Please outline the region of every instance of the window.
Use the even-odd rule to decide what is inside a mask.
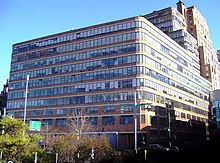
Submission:
[[[186,118],[186,114],[185,113],[181,113],[181,118]]]
[[[120,109],[122,111],[127,111],[125,112],[129,111],[133,111],[133,106],[121,106]]]
[[[56,126],[66,126],[66,118],[61,118],[63,119],[56,119]]]
[[[86,107],[86,114],[97,113],[98,113],[98,107],[96,106],[92,107]]]
[[[88,123],[89,124],[94,125],[98,125],[98,117],[88,117],[87,121]]]
[[[192,115],[192,120],[196,120],[196,116]]]
[[[40,111],[38,110],[32,110],[34,111],[30,111],[30,116],[40,116]]]
[[[132,124],[133,122],[133,115],[130,115],[126,116],[120,116],[120,124]]]
[[[8,116],[13,117],[15,117],[16,113],[17,112],[10,112],[9,111]]]
[[[67,109],[65,108],[63,109],[57,109],[57,113],[55,114],[59,115],[63,115],[67,113]]]
[[[207,66],[205,67],[206,71],[209,71],[209,67]]]
[[[82,113],[82,109],[80,108],[71,108],[70,110],[70,114],[73,115],[78,115]]]
[[[49,126],[53,124],[52,121],[53,123],[52,119],[43,119],[42,121],[42,125],[45,126],[48,124]]]
[[[146,119],[144,114],[142,114],[141,117],[141,123],[144,124],[146,123]]]
[[[209,73],[206,73],[206,78],[210,77],[209,76]]]
[[[176,117],[180,117],[180,112],[179,111],[175,111],[175,115]]]
[[[114,125],[115,123],[115,117],[111,116],[105,116],[103,117],[102,118],[102,125]]]
[[[102,106],[102,112],[115,112],[115,106]]]
[[[23,117],[24,115],[24,111],[19,111],[18,114],[19,117]]]
[[[43,110],[43,116],[51,116],[53,113],[51,109],[45,109],[47,110]]]

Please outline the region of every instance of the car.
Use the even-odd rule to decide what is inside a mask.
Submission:
[[[160,150],[170,151],[168,150],[170,149],[159,144],[150,144],[148,145],[149,149]]]

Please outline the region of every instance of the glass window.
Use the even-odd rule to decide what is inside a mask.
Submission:
[[[52,109],[45,109],[47,110],[43,110],[43,116],[51,116],[53,114]]]
[[[86,114],[97,113],[98,113],[98,106],[93,106],[95,107],[86,107]]]
[[[115,112],[115,106],[102,106],[102,112]]]
[[[114,30],[117,31],[118,31],[118,25],[114,25]]]
[[[66,118],[61,118],[63,119],[56,119],[56,126],[66,126]]]
[[[133,111],[133,106],[131,105],[132,106],[127,105],[129,106],[122,106],[124,105],[120,106],[120,110],[123,111],[127,112],[128,111]]]
[[[144,114],[142,114],[141,117],[141,123],[144,124],[146,123],[146,119]]]
[[[103,117],[102,118],[102,125],[114,125],[115,123],[115,117],[113,116],[105,116]]]
[[[131,28],[131,22],[128,22],[127,25],[127,29]]]
[[[8,116],[13,117],[15,117],[16,113],[17,112],[8,112]]]
[[[43,119],[42,121],[42,125],[44,126],[48,125],[51,126],[53,124],[53,120],[51,119]]]
[[[57,115],[66,114],[66,110],[68,109],[64,108],[66,109],[57,109]]]
[[[98,117],[88,117],[87,122],[92,125],[98,125]]]
[[[187,114],[187,119],[191,119],[191,115],[189,114]]]
[[[40,111],[38,110],[32,110],[34,111],[30,111],[30,116],[40,116]]]
[[[123,23],[123,29],[126,29],[126,23]]]
[[[19,111],[18,114],[19,117],[23,117],[24,115],[24,111]]]
[[[125,116],[120,116],[120,124],[132,124],[133,122],[133,115],[129,115]]]
[[[73,115],[78,115],[82,113],[82,109],[80,108],[71,108],[70,110],[70,114]]]
[[[186,118],[186,114],[185,113],[181,113],[181,118]]]

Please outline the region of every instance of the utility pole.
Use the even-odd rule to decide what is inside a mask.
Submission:
[[[25,126],[26,118],[26,114],[27,110],[26,112],[27,102],[28,89],[29,75],[27,75],[26,81],[26,85],[25,96],[24,109],[24,117],[23,122],[24,120],[24,124],[23,137],[25,133]]]
[[[151,103],[143,103],[145,102],[141,103],[137,103],[137,99],[136,95],[137,97],[137,93],[135,90],[134,97],[134,103],[132,104],[122,104],[122,106],[133,106],[133,110],[134,122],[134,143],[135,149],[134,147],[135,153],[136,155],[137,153],[137,109],[139,106],[143,106],[148,105],[146,106],[151,106]],[[121,110],[122,112],[122,109]]]
[[[37,152],[35,152],[35,158],[34,163],[37,163]]]
[[[137,102],[136,93],[135,91],[134,104],[133,108],[134,114],[134,132],[135,140],[134,138],[135,142],[135,152],[137,155],[137,114],[136,116],[137,108]]]
[[[167,117],[168,115],[168,133],[169,145],[170,149],[172,145],[171,142],[171,119],[170,114],[171,108],[171,104],[170,100],[167,100],[166,103],[167,115],[168,113]]]
[[[3,117],[4,116],[6,115],[6,108],[4,107]],[[0,155],[0,159],[2,159],[3,153],[1,150]],[[4,127],[3,125],[2,136],[5,132],[4,131]]]

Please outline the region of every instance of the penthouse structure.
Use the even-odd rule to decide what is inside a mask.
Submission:
[[[184,16],[174,7],[170,7],[157,11],[155,11],[149,14],[144,15],[144,17],[152,23],[162,31],[170,37],[185,49],[190,52],[192,60],[193,60],[193,71],[195,71],[200,74],[200,63],[198,47],[198,43],[196,39],[187,31],[187,22]]]
[[[212,82],[214,91],[215,90],[220,88],[219,77],[219,64],[217,55],[217,51],[213,49],[209,31],[208,25],[205,18],[202,15],[196,8],[195,6],[191,6],[182,11],[181,13],[186,17],[187,21],[187,30],[197,39],[198,43],[200,58],[201,71],[201,75],[207,79]],[[184,3],[180,1],[177,4],[179,8],[183,8],[184,9]]]
[[[186,8],[183,2],[179,0],[177,4],[177,8],[171,7],[157,11],[151,13],[143,16],[147,19],[178,43],[187,50],[191,51],[193,59],[197,66],[198,67],[194,67],[194,71],[199,71],[202,76],[211,82],[214,90],[220,88],[219,75],[220,69],[217,52],[212,46],[212,42],[210,36],[208,25],[205,18],[202,15],[196,8],[195,6],[188,7]]]
[[[137,120],[138,138],[141,139],[141,135],[147,136],[149,141],[153,141],[159,135],[160,139],[168,138],[167,126],[162,126],[155,136],[155,128],[150,126],[154,116],[161,117],[161,121],[168,119],[159,113],[172,111],[174,119],[183,121],[194,120],[207,123],[208,119],[209,92],[212,88],[211,82],[202,77],[199,72],[194,70],[199,67],[199,63],[195,60],[195,56],[190,51],[185,49],[142,16],[138,16],[83,28],[72,30],[15,44],[14,43],[13,48],[10,77],[7,111],[9,115],[16,117],[23,118],[24,115],[26,78],[29,74],[27,109],[27,121],[32,120],[38,120],[55,127],[63,129],[63,133],[67,133],[68,122],[70,121],[69,115],[82,113],[82,115],[92,120],[95,130],[90,132],[107,133],[110,138],[111,143],[117,148],[126,148],[132,146],[134,137],[134,118],[133,107],[135,96],[138,104],[143,103],[150,103],[153,108],[152,110],[147,109],[144,105],[137,108]]]

